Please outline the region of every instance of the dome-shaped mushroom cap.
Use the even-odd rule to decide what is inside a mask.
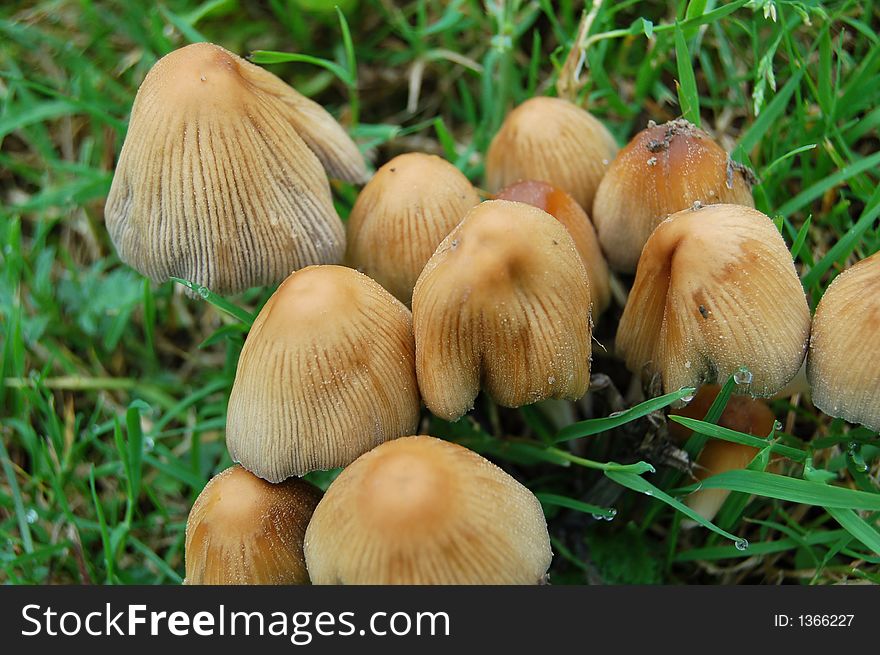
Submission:
[[[508,185],[521,180],[534,180],[545,181],[566,191],[587,211],[591,210],[598,185],[618,149],[612,134],[592,115],[571,102],[559,98],[537,97],[526,101],[510,112],[490,145],[486,159],[486,177],[489,190],[495,192]]]
[[[646,244],[639,261],[634,284],[618,328],[617,348],[633,373],[660,374],[665,391],[726,379],[743,367],[749,369],[739,374],[741,392],[764,397],[774,394],[796,375],[804,357],[810,330],[809,308],[787,246],[770,218],[753,209],[734,205],[714,205],[675,213],[659,225]]]
[[[420,388],[427,407],[438,417],[453,421],[471,409],[481,385],[501,406],[516,407],[550,398],[577,399],[588,391],[591,348],[590,291],[586,269],[566,228],[546,212],[523,203],[492,199],[475,207],[439,246],[417,281],[413,297],[413,316],[416,345],[416,363]]]
[[[467,448],[428,436],[412,436],[385,443],[359,458],[334,480],[314,514],[306,534],[304,550],[310,576],[314,584],[535,584],[543,580],[552,557],[546,523],[536,496],[501,469]]]
[[[261,310],[242,348],[227,414],[227,445],[232,458],[260,477],[275,482],[311,471],[346,465],[375,445],[415,431],[421,407],[415,373],[411,312],[373,280],[352,269],[339,266],[313,266],[297,272],[286,279]]]
[[[825,292],[817,307],[812,325],[812,333],[807,368],[814,405],[827,414],[880,431],[880,336],[880,253],[876,253],[838,275]]]
[[[440,242],[480,200],[473,186],[455,166],[437,156],[420,153],[407,153],[396,157],[381,167],[359,195],[347,223],[347,263],[373,278],[405,304],[410,305],[416,280]]]
[[[561,222],[570,233],[585,265],[589,279],[592,302],[593,319],[596,319],[607,307],[610,301],[610,291],[608,267],[601,249],[593,226],[586,212],[569,194],[545,182],[526,180],[505,187],[496,195],[496,199],[507,200],[527,203],[545,211]]]
[[[645,242],[659,223],[671,214],[689,208],[696,202],[704,204],[727,203],[754,207],[751,190],[752,175],[748,170],[732,161],[726,152],[712,140],[710,136],[686,120],[679,119],[660,125],[651,124],[639,133],[619,152],[599,185],[593,207],[592,217],[603,249],[612,268],[626,272],[634,271]]]
[[[303,552],[303,541],[307,525],[321,496],[320,490],[304,480],[293,479],[274,485],[255,476],[238,465],[225,470],[210,480],[195,502],[187,521],[185,546],[186,584],[309,584]]]
[[[234,293],[253,286],[277,283],[292,270],[311,264],[340,262],[344,251],[344,228],[334,208],[327,177],[319,155],[332,171],[350,170],[352,179],[363,165],[356,148],[329,115],[269,73],[218,46],[200,42],[169,53],[153,66],[137,93],[128,130],[105,207],[105,220],[121,259],[159,283],[174,275],[204,285],[219,293]]]

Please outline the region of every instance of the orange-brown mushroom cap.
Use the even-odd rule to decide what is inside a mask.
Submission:
[[[837,276],[825,292],[817,307],[813,320],[811,341],[807,364],[808,377],[812,388],[812,398],[814,405],[827,414],[880,431],[880,253],[875,253]]]
[[[236,465],[225,470],[210,480],[196,500],[187,521],[185,547],[186,584],[196,585],[293,584],[309,584],[303,551],[303,540],[309,520],[321,497],[321,491],[304,480],[291,479],[278,484],[270,484]]]
[[[639,133],[619,152],[599,185],[593,207],[592,217],[603,249],[612,268],[625,272],[634,272],[644,244],[657,225],[671,214],[690,207],[697,201],[705,205],[719,203],[754,206],[751,191],[751,172],[731,160],[727,153],[704,132],[686,120],[678,119],[661,125],[651,124]]]
[[[729,400],[717,423],[721,427],[758,437],[765,438],[771,434],[776,418],[765,402],[743,396],[732,395]],[[697,481],[728,471],[745,469],[758,453],[759,449],[745,445],[717,439],[711,439],[706,442],[697,459],[694,474]],[[686,504],[709,521],[716,515],[729,495],[729,489],[700,489],[687,496]],[[720,385],[704,385],[686,407],[674,410],[671,414],[702,420],[705,416],[720,391]],[[682,445],[690,435],[690,430],[670,420],[669,425],[670,436]]]
[[[297,272],[286,279],[261,310],[242,349],[228,407],[227,444],[232,458],[259,476],[273,482],[312,471],[346,465],[378,443],[414,432],[419,417],[420,401],[415,372],[411,312],[373,280],[352,269],[339,266],[313,266]]]
[[[617,348],[630,370],[638,374],[659,375],[666,391],[723,380],[745,368],[739,376],[740,392],[763,397],[773,395],[796,375],[804,359],[810,328],[809,308],[787,246],[770,218],[753,209],[734,205],[713,205],[679,212],[666,219],[649,238],[642,253],[633,286],[618,329]]]
[[[437,416],[453,421],[471,409],[481,386],[502,406],[516,407],[550,398],[576,399],[585,394],[589,386],[591,345],[590,292],[587,272],[571,237],[561,223],[540,209],[518,202],[491,200],[476,206],[439,246],[416,283],[413,299],[413,317],[416,342],[416,363],[420,388],[427,407]]]
[[[552,557],[546,523],[539,501],[531,492],[495,465],[464,447],[428,436],[409,436],[381,445],[358,459],[334,480],[315,512],[307,530],[304,548],[309,573],[314,584],[536,584],[543,581]]]
[[[407,153],[396,157],[381,167],[359,195],[347,223],[347,263],[373,278],[405,304],[410,305],[416,280],[438,245],[480,199],[471,183],[455,166],[437,156],[420,153]]]
[[[159,283],[175,275],[223,294],[237,292],[253,286],[277,283],[293,270],[311,264],[340,262],[345,249],[344,228],[335,210],[326,173],[320,157],[334,170],[342,170],[347,161],[352,171],[365,169],[355,146],[327,113],[299,95],[270,73],[211,43],[197,43],[171,52],[154,65],[139,88],[105,208],[107,228],[122,260]],[[325,144],[318,157],[309,145]]]
[[[595,230],[586,212],[569,194],[545,182],[526,180],[505,187],[496,195],[496,199],[524,202],[539,208],[552,215],[564,225],[571,235],[585,265],[590,283],[593,316],[594,320],[606,309],[610,301],[610,291],[608,267],[598,241]]]
[[[600,182],[617,150],[617,144],[607,128],[587,111],[564,99],[548,97],[536,97],[526,101],[510,112],[490,145],[486,158],[486,177],[489,190],[495,192],[508,185],[521,180],[534,180],[545,181],[566,191],[587,211],[591,211],[595,194]]]

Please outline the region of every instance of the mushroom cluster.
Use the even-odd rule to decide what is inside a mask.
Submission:
[[[479,394],[504,407],[519,407],[548,399],[580,400],[589,391],[594,318],[611,309],[612,295],[623,305],[614,351],[648,391],[702,387],[680,414],[702,419],[724,380],[733,375],[736,390],[719,424],[763,438],[773,431],[774,414],[759,400],[784,390],[801,369],[809,347],[808,373],[817,407],[875,430],[880,426],[880,376],[874,363],[880,348],[880,254],[866,259],[832,283],[813,320],[791,256],[771,218],[753,208],[750,173],[702,131],[683,119],[646,127],[622,151],[604,125],[573,102],[555,98],[529,99],[510,113],[486,153],[487,200],[452,163],[425,153],[404,153],[385,163],[359,193],[345,228],[334,207],[327,175],[354,183],[368,182],[367,167],[355,144],[324,109],[260,68],[215,45],[202,43],[175,50],[153,66],[138,93],[104,214],[121,259],[156,281],[178,276],[223,294],[281,282],[257,315],[241,352],[228,404],[226,442],[235,465],[212,478],[192,507],[185,531],[187,584],[531,584],[545,581],[552,556],[546,522],[537,498],[510,475],[468,448],[419,433],[423,404],[438,418],[454,422],[472,410]],[[696,460],[697,477],[747,466],[757,449],[711,440]],[[687,499],[696,512],[710,519],[724,502],[725,492],[705,490]],[[324,493],[302,478],[312,472],[342,468]],[[840,321],[857,324],[868,338],[844,340],[833,326]],[[626,298],[626,273],[636,273]]]

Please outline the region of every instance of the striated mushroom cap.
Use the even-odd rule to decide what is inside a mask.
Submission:
[[[750,171],[735,162],[703,131],[684,119],[677,119],[661,125],[651,124],[640,132],[619,152],[599,185],[593,207],[592,217],[603,249],[612,268],[628,273],[635,271],[643,246],[655,228],[669,215],[692,206],[696,201],[705,204],[726,203],[754,207],[751,190],[753,177]]]
[[[639,261],[634,283],[617,332],[617,348],[631,372],[659,376],[666,391],[722,380],[746,367],[738,376],[739,392],[764,397],[774,394],[796,375],[803,361],[810,330],[810,312],[787,246],[769,217],[753,209],[734,205],[714,205],[675,213],[659,225],[646,244]]]
[[[521,180],[534,180],[545,181],[566,191],[587,211],[591,210],[597,188],[617,150],[617,145],[611,133],[592,115],[571,102],[559,98],[537,97],[526,101],[510,112],[490,145],[485,162],[487,183],[490,191],[495,192],[508,185]]]
[[[105,208],[106,225],[122,260],[158,283],[176,275],[222,294],[239,292],[253,286],[275,284],[293,270],[312,264],[340,262],[345,249],[344,228],[334,208],[323,160],[330,170],[352,179],[362,179],[365,169],[357,149],[331,116],[266,71],[211,43],[197,43],[174,51],[157,62],[145,77],[133,105],[128,133],[119,158]]]
[[[310,583],[303,553],[303,541],[307,525],[322,494],[320,490],[304,480],[293,479],[274,485],[253,475],[240,466],[232,466],[210,480],[195,502],[187,521],[185,547],[186,585],[235,585],[256,584],[273,585]]]
[[[417,281],[413,297],[413,316],[416,345],[416,363],[421,394],[428,408],[438,417],[454,421],[471,409],[481,386],[502,406],[516,407],[550,398],[577,399],[589,389],[591,345],[590,292],[586,270],[569,233],[562,224],[544,211],[522,203],[492,199],[476,206],[439,246]]]
[[[813,404],[827,414],[880,432],[880,332],[880,253],[875,253],[837,276],[825,292],[816,309],[812,325],[812,334],[806,370],[812,389]]]
[[[772,432],[776,418],[765,402],[743,396],[732,395],[729,400],[717,423],[721,427],[758,437],[765,438]],[[745,469],[758,453],[759,449],[745,445],[717,439],[709,439],[697,457],[694,476],[699,481],[726,471]],[[712,520],[723,505],[731,491],[724,489],[699,489],[685,498],[686,504],[706,519]],[[683,408],[674,410],[670,414],[703,420],[720,391],[720,385],[707,385],[702,387],[691,402]],[[669,422],[669,433],[679,444],[684,444],[692,432],[676,422]]]
[[[593,318],[597,318],[607,307],[610,302],[610,292],[608,267],[601,249],[593,226],[587,214],[569,194],[545,182],[527,180],[505,187],[496,195],[496,199],[507,200],[527,203],[545,211],[553,216],[563,224],[571,235],[585,265],[589,279],[592,302]]]
[[[464,447],[428,436],[409,436],[379,446],[354,462],[333,481],[308,526],[304,549],[309,573],[314,584],[535,584],[543,581],[552,557],[545,518],[535,495],[495,465]]]
[[[477,192],[465,176],[453,165],[437,156],[420,153],[408,153],[396,157],[381,167],[359,195],[347,223],[347,263],[373,278],[407,306],[411,304],[413,287],[425,265],[439,244],[471,208],[480,202]]]
[[[346,465],[377,444],[414,432],[419,417],[420,401],[415,372],[411,312],[373,280],[352,269],[339,266],[313,266],[297,272],[286,279],[261,310],[242,349],[228,407],[227,444],[232,459],[259,476],[273,482],[312,471]]]

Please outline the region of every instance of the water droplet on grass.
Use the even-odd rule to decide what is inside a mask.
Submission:
[[[750,370],[746,366],[742,366],[734,373],[733,377],[736,384],[741,385],[749,384],[753,381],[753,376]]]
[[[748,540],[742,538],[735,541],[735,545],[736,549],[740,551],[744,551],[749,548],[749,544]]]
[[[198,295],[204,299],[208,299],[210,295],[210,291],[207,287],[203,286],[198,286],[197,291]]]
[[[34,524],[39,519],[37,512],[32,508],[27,511],[26,515],[26,519],[28,524]]]

